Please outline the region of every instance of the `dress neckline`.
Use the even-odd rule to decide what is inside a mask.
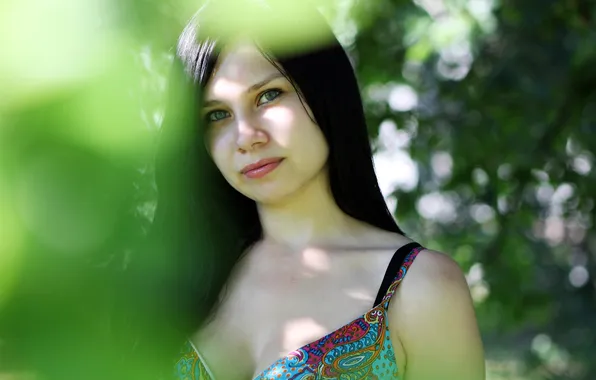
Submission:
[[[387,268],[375,302],[372,308],[360,316],[325,335],[290,352],[275,361],[268,367],[260,371],[252,380],[259,380],[268,372],[278,364],[285,360],[289,360],[300,355],[301,351],[317,345],[319,343],[328,339],[339,331],[345,329],[368,316],[375,318],[382,318],[384,331],[388,332],[389,328],[387,320],[387,310],[391,299],[398,285],[404,277],[407,270],[419,252],[424,249],[420,244],[413,242],[400,247],[393,255]],[[211,380],[217,380],[208,366],[200,352],[192,342],[189,340],[187,341],[205,369]],[[393,360],[396,361],[395,352],[392,349]],[[310,367],[309,363],[305,365]],[[387,340],[390,341],[389,335]]]

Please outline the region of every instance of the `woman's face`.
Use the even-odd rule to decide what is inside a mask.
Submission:
[[[236,44],[221,54],[215,71],[206,88],[203,116],[208,130],[208,148],[216,165],[228,182],[237,190],[246,196],[260,203],[272,204],[281,202],[323,174],[329,151],[326,141],[319,127],[309,118],[310,108],[306,109],[293,86],[262,54],[253,44]]]

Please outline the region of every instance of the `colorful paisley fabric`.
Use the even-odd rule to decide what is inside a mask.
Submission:
[[[188,340],[183,346],[181,358],[177,361],[175,369],[176,377],[177,380],[215,380],[208,371],[201,359],[197,351]]]
[[[399,379],[400,375],[397,367],[394,350],[391,342],[387,320],[387,311],[390,300],[415,258],[425,248],[417,247],[408,253],[399,270],[380,303],[361,317],[333,332],[287,355],[274,363],[253,380],[287,379],[294,380],[319,380],[336,379],[345,380],[368,379]],[[198,353],[188,341],[182,351],[182,355],[176,366],[177,380],[214,380],[201,360]]]

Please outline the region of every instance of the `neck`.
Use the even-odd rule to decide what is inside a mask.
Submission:
[[[294,250],[298,250],[315,246],[339,246],[352,243],[364,229],[364,223],[356,220],[344,213],[337,205],[331,193],[328,183],[327,175],[323,172],[303,188],[282,201],[274,204],[258,204],[258,210],[264,233],[264,240],[285,246]]]

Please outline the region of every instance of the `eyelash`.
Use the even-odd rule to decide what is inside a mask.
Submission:
[[[272,88],[265,91],[264,91],[257,96],[257,101],[258,101],[264,96],[269,93],[274,92],[278,93],[277,94],[274,98],[270,100],[260,104],[257,104],[257,106],[268,104],[274,101],[284,94],[284,92],[280,89],[276,88]],[[223,117],[219,119],[215,120],[210,120],[210,117],[215,114],[221,112],[225,112],[223,113],[229,114],[229,112],[227,111],[222,110],[218,109],[207,113],[205,116],[205,121],[208,123],[215,123],[220,121],[224,119]]]
[[[263,103],[265,104],[269,103],[275,100],[280,97],[283,93],[282,89],[272,88],[261,93],[258,97],[259,100],[267,94],[273,92],[277,92],[277,94],[273,99],[268,101],[269,102]]]

